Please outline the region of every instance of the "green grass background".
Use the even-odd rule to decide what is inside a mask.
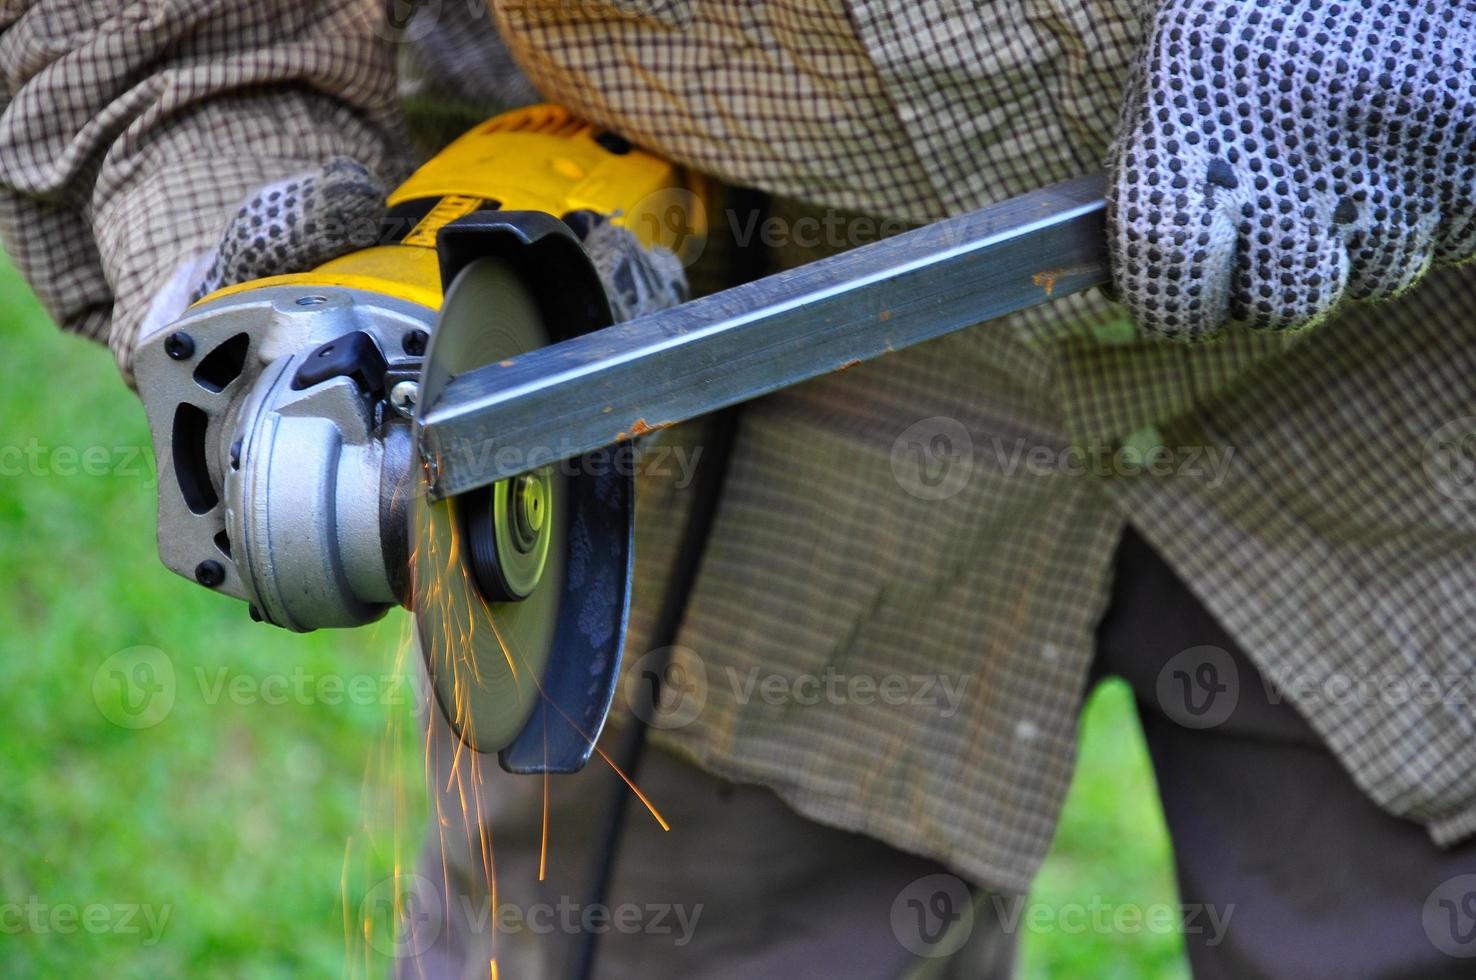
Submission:
[[[0,322],[8,338],[0,391],[0,448],[67,447],[109,459],[107,475],[67,475],[65,464],[33,467],[13,450],[0,480],[0,887],[0,909],[105,906],[144,905],[169,914],[157,942],[146,944],[147,926],[135,933],[36,930],[0,913],[0,977],[241,978],[382,975],[382,963],[345,932],[343,911],[414,852],[423,814],[409,704],[236,704],[228,696],[208,704],[196,677],[292,675],[384,675],[395,671],[404,620],[400,613],[369,629],[297,636],[249,622],[244,606],[168,574],[155,556],[152,467],[128,457],[149,445],[143,410],[119,381],[107,350],[58,333],[13,270],[0,259]],[[1030,900],[1054,911],[1069,903],[1149,906],[1176,902],[1169,849],[1130,696],[1120,684],[1097,691],[1085,716],[1081,763],[1056,843]],[[1051,914],[1044,928],[1023,928],[1020,972],[1024,977],[1165,978],[1186,976],[1180,937],[1142,932],[1078,931]],[[104,719],[93,696],[93,677],[109,656],[140,644],[165,651],[179,684],[173,710],[154,728],[127,730]]]

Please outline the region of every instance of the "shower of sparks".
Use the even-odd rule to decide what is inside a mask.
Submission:
[[[494,620],[495,607],[485,603],[465,564],[459,533],[449,533],[444,542],[421,525],[417,527],[415,551],[411,556],[411,607],[422,623],[436,624],[436,630],[422,637],[424,663],[433,675],[450,676],[450,703],[438,706],[434,686],[413,684],[416,629],[408,616],[394,652],[393,674],[425,696],[416,715],[425,722],[421,753],[441,864],[439,877],[443,922],[452,914],[453,881],[447,833],[455,818],[447,809],[460,809],[460,829],[467,849],[479,858],[494,917],[499,906],[492,823],[483,811],[483,755],[454,738],[448,760],[434,751],[435,714],[443,708],[455,731],[473,731],[472,692],[491,683],[508,683],[508,679],[486,676],[475,655],[480,622],[491,629],[511,683],[518,684],[525,675],[537,687],[540,696],[566,719],[646,808],[665,832],[670,825],[628,774],[546,695],[536,671],[522,669],[531,662]],[[409,831],[407,754],[403,750],[405,710],[390,710],[379,745],[366,764],[361,790],[363,847],[355,847],[355,836],[346,840],[340,886],[347,963],[353,976],[379,975],[374,945],[396,942],[395,929],[407,926],[405,844],[419,835]],[[387,936],[376,936],[378,908],[366,901],[355,911],[350,902],[351,882],[362,889],[364,877],[385,865],[385,850],[393,870],[393,896]],[[550,817],[550,779],[543,775],[538,881],[547,879]],[[497,931],[494,927],[488,976],[498,980]],[[428,508],[416,506],[420,522],[429,520]],[[389,840],[382,840],[387,808]],[[362,973],[355,962],[362,953]]]
[[[549,787],[550,775],[547,768],[547,732],[545,723],[544,738],[544,746],[545,768],[543,775],[543,791],[540,845],[539,872],[538,881],[545,881],[546,875],[549,823]]]

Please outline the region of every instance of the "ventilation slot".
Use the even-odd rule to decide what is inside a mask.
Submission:
[[[220,392],[240,375],[244,366],[250,342],[249,335],[243,332],[222,343],[201,360],[193,374],[194,380],[203,388],[212,392]]]
[[[207,464],[206,443],[208,416],[203,410],[191,404],[181,402],[176,411],[173,424],[172,443],[175,474],[184,501],[192,513],[199,515],[209,512],[218,502],[218,496],[210,480]]]
[[[227,531],[223,529],[214,536],[214,541],[217,547],[226,558],[231,558],[231,542]]]
[[[561,108],[550,106],[537,106],[495,118],[482,129],[484,133],[504,132],[537,134],[564,137],[571,137],[588,128],[588,124]]]

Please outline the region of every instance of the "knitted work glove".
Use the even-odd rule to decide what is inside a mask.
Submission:
[[[386,187],[360,163],[345,157],[335,157],[318,170],[303,173],[260,188],[240,208],[230,222],[204,274],[193,290],[191,302],[222,287],[266,276],[302,272],[354,250],[375,244],[386,209]]]
[[[1419,280],[1432,263],[1462,262],[1476,250],[1476,2],[1465,0],[1163,0],[1153,22],[1149,42],[1125,103],[1120,134],[1110,156],[1109,228],[1116,289],[1142,328],[1168,336],[1198,340],[1232,320],[1265,329],[1296,329],[1320,322],[1343,298],[1378,299],[1394,297]]]
[[[685,302],[689,294],[684,268],[676,255],[662,247],[646,249],[629,229],[609,223],[606,216],[584,211],[568,215],[565,220],[581,239],[604,285],[616,323]]]

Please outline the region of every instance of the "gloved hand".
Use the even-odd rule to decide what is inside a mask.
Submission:
[[[190,304],[219,288],[267,276],[306,271],[343,254],[375,243],[386,211],[386,190],[382,181],[360,162],[343,156],[331,158],[325,165],[260,187],[240,205],[214,247],[181,263],[157,292],[142,320],[140,335],[147,338],[179,318]]]
[[[615,321],[620,322],[685,302],[689,295],[685,271],[678,257],[664,247],[646,249],[634,234],[624,227],[610,223],[608,216],[585,211],[566,216],[566,221],[580,238],[600,277],[610,302]]]
[[[1137,322],[1149,332],[1197,340],[1234,321],[1265,329],[1295,329],[1320,322],[1343,298],[1380,299],[1396,296],[1419,280],[1431,264],[1465,261],[1476,246],[1476,2],[1457,0],[1161,0],[1110,159],[1109,226],[1115,285]]]
[[[305,271],[348,252],[375,244],[387,209],[385,186],[365,166],[347,157],[335,157],[320,168],[262,187],[244,202],[232,218],[205,271],[192,290],[192,302],[222,287],[267,276]]]

